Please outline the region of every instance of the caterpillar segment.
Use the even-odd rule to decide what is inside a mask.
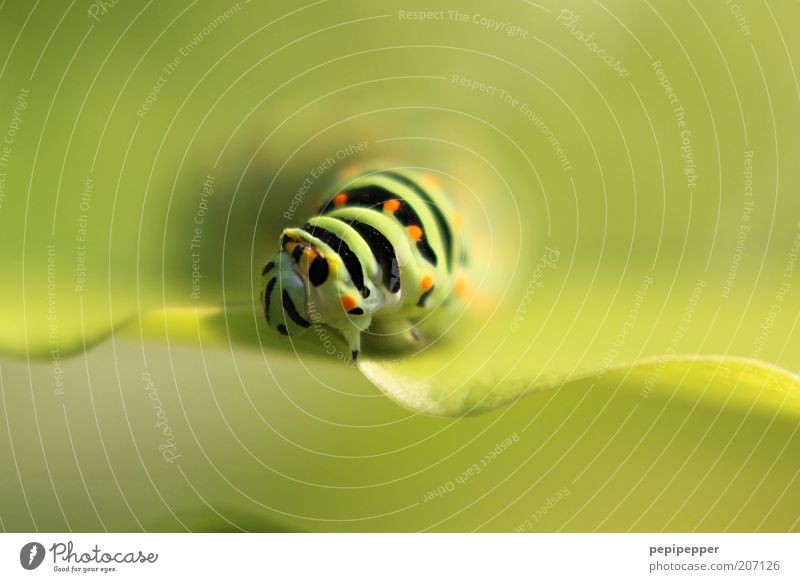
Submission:
[[[410,170],[384,170],[342,176],[346,181],[305,224],[283,230],[278,251],[262,269],[262,306],[267,323],[280,334],[289,336],[315,325],[325,325],[337,330],[348,344],[353,360],[359,356],[363,332],[374,332],[379,336],[402,336],[405,341],[416,343],[424,341],[416,326],[436,309],[450,301],[463,283],[462,262],[465,255],[462,238],[452,220],[454,213],[449,199],[434,175]]]

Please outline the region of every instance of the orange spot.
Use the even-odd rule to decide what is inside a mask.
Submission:
[[[341,297],[342,305],[347,312],[356,307],[357,303],[356,299],[351,295],[344,295]]]
[[[401,204],[399,200],[395,199],[391,199],[384,202],[383,207],[387,212],[393,213],[398,210]]]
[[[438,178],[432,174],[425,174],[422,179],[425,185],[431,188],[440,188],[440,182]]]
[[[333,198],[333,202],[335,206],[342,206],[346,204],[348,199],[348,195],[343,192],[338,194]]]
[[[423,231],[421,227],[417,225],[410,225],[407,229],[408,234],[411,239],[415,241],[419,241],[423,235]]]
[[[433,280],[431,276],[429,275],[424,275],[420,282],[420,285],[423,291],[427,291],[428,290],[433,286]]]
[[[454,289],[457,294],[463,294],[466,287],[466,281],[464,277],[459,276],[455,281],[454,285]]]

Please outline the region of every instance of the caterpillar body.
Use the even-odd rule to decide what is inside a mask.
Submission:
[[[361,334],[366,331],[382,335],[401,335],[411,342],[423,342],[416,325],[437,308],[450,303],[463,284],[464,244],[453,220],[454,212],[448,195],[434,175],[410,169],[345,172],[335,192],[307,222],[300,227],[284,229],[280,237],[280,250],[263,266],[261,301],[267,323],[280,334],[290,336],[316,324],[324,324],[338,331],[348,344],[354,361],[361,350]]]

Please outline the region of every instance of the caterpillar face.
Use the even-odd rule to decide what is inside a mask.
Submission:
[[[281,236],[281,250],[267,263],[262,273],[264,289],[263,298],[264,314],[269,325],[282,335],[289,336],[296,334],[314,325],[326,324],[339,330],[350,343],[370,324],[371,316],[380,306],[377,294],[370,300],[372,284],[358,289],[347,272],[340,254],[318,237],[319,232],[310,233],[300,229],[285,229]]]
[[[391,322],[407,329],[415,337],[413,325],[450,296],[462,248],[448,217],[451,213],[448,202],[434,181],[415,172],[384,171],[366,173],[347,183],[301,227],[283,229],[280,240],[280,250],[265,266],[262,273],[262,305],[267,323],[282,335],[293,335],[315,325],[326,325],[337,330],[349,344],[354,360],[360,351],[362,333],[374,323],[387,324]]]

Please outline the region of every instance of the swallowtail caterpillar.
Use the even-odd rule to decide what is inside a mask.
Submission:
[[[434,174],[408,169],[352,170],[344,172],[332,194],[313,217],[299,227],[285,228],[281,234],[279,251],[263,266],[261,299],[264,316],[269,325],[282,335],[292,336],[316,324],[323,324],[338,331],[349,347],[354,361],[359,356],[364,332],[382,335],[402,335],[405,341],[418,343],[424,341],[416,325],[438,308],[444,308],[455,300],[463,283],[464,245],[453,219],[455,215],[451,200]]]

